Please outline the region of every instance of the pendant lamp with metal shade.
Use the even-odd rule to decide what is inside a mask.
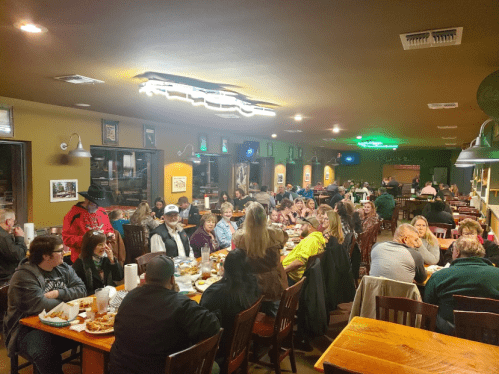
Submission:
[[[78,142],[77,147],[73,150],[69,151],[68,155],[72,157],[79,158],[90,158],[92,157],[90,152],[84,149],[82,145],[81,138],[78,133],[72,133],[68,142],[68,143],[61,143],[60,148],[65,151],[68,149],[68,145],[71,141],[74,135],[78,137]]]
[[[470,147],[462,151],[456,161],[456,164],[485,163],[499,162],[499,148],[490,146],[484,134],[484,129],[486,125],[490,122],[495,121],[492,119],[487,119],[481,126],[480,130],[479,135],[474,141]]]

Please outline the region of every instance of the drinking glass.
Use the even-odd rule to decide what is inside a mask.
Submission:
[[[97,305],[98,313],[102,314],[107,312],[107,310],[109,303],[109,289],[107,288],[100,288],[95,291],[96,301]]]

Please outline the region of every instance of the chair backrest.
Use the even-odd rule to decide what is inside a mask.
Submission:
[[[250,343],[252,335],[252,331],[254,323],[264,297],[262,296],[249,308],[236,315],[234,322],[232,333],[228,340],[227,351],[225,358],[224,367],[221,372],[228,374],[232,373],[238,369],[244,361],[248,359]]]
[[[450,238],[451,236],[452,224],[440,223],[434,223],[430,222],[428,223],[429,227],[437,227],[446,229],[447,231],[445,238]]]
[[[393,224],[394,221],[395,225],[396,225],[399,215],[400,210],[400,206],[395,206],[395,207],[392,213],[392,217],[391,219]]]
[[[465,219],[469,219],[467,218],[477,221],[477,219],[478,217],[474,215],[464,214],[459,214],[458,218],[458,222],[460,222]]]
[[[144,230],[142,226],[125,224],[123,226],[125,237],[124,235],[124,240],[126,252],[126,257],[125,264],[136,262],[135,261],[136,258],[141,256],[146,253],[147,239]]]
[[[338,366],[329,362],[324,362],[323,365],[325,374],[363,374],[361,373],[356,371],[352,371]]]
[[[316,259],[318,258],[322,261],[323,258],[325,254],[325,251],[321,251],[323,252],[318,253],[315,255],[310,256],[307,261],[306,268],[307,269],[308,269],[314,264]]]
[[[459,234],[459,230],[457,229],[452,229],[451,232],[451,237],[454,239],[458,239],[461,235]]]
[[[416,316],[421,314],[421,328],[430,331],[435,331],[437,314],[438,314],[438,306],[402,297],[396,297],[376,296],[376,319],[390,322],[399,323],[401,320],[401,324],[416,327]],[[390,310],[393,310],[393,320],[390,319]],[[402,312],[402,320],[399,316],[399,312]]]
[[[373,245],[372,234],[373,236],[373,232],[372,230],[368,230],[363,232],[359,235],[357,239],[358,241],[361,254],[361,261],[365,263],[366,265],[371,263],[370,262],[370,253]]]
[[[146,272],[147,263],[151,261],[154,257],[161,255],[166,255],[166,252],[162,251],[158,251],[160,252],[156,252],[148,253],[136,258],[135,261],[137,262],[138,266],[138,271],[139,275],[140,275]]]
[[[454,310],[455,332],[457,337],[494,345],[499,345],[499,314],[483,312],[474,312]]]
[[[349,256],[351,259],[352,255],[353,251],[354,251],[355,245],[357,241],[357,240],[353,234],[351,242],[349,246]]]
[[[452,295],[455,303],[455,310],[465,311],[486,312],[499,314],[499,300],[494,299],[477,297],[473,297],[458,295]]]
[[[278,342],[280,342],[292,332],[299,300],[300,296],[300,292],[306,277],[302,277],[302,279],[294,285],[288,288],[283,292],[275,320],[274,327],[274,334],[273,339],[276,347]]]
[[[212,203],[210,203],[210,210],[215,210],[218,203],[216,202]]]
[[[216,353],[218,349],[219,342],[223,329],[221,328],[219,332],[213,336],[185,350],[171,355],[167,357],[165,374],[189,373],[204,374],[211,374],[212,368]]]
[[[457,200],[452,200],[448,202],[450,203],[449,204],[454,206],[461,207],[465,206],[469,206],[468,202],[466,201],[459,201],[461,200],[455,201]]]
[[[430,226],[429,228],[432,233],[438,238],[445,238],[447,234],[447,229],[434,226]]]
[[[458,206],[458,212],[461,213],[461,212],[464,213],[470,212],[471,213],[479,213],[480,215],[480,211],[477,209],[473,207],[469,207],[465,206],[465,207],[460,206],[459,208]]]

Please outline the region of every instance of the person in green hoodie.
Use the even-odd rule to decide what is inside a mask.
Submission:
[[[287,273],[289,286],[293,285],[301,279],[306,269],[307,262],[309,257],[317,254],[323,251],[326,243],[323,235],[318,229],[320,224],[316,217],[310,217],[308,218],[300,219],[296,222],[302,225],[302,232],[301,236],[305,238],[283,259],[282,264],[286,273]]]
[[[380,195],[376,198],[375,203],[376,210],[381,219],[390,220],[395,206],[395,201],[392,195],[387,193],[387,189],[385,187],[381,187],[379,190]]]

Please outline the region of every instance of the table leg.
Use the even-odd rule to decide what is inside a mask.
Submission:
[[[108,374],[108,361],[109,353],[101,350],[96,349],[92,347],[84,345],[82,349],[82,374]]]

